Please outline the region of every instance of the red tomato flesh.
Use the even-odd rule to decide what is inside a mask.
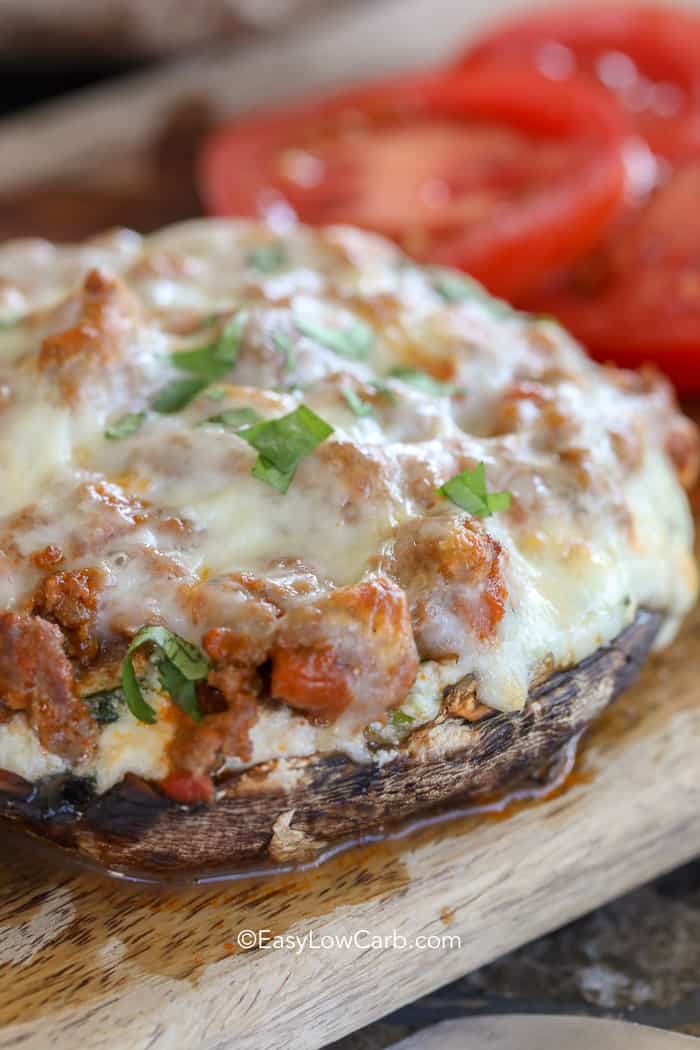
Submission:
[[[216,214],[262,217],[273,225],[298,220],[314,225],[348,223],[386,234],[419,259],[458,266],[471,272],[497,294],[507,296],[532,292],[551,271],[563,268],[594,243],[619,207],[624,187],[620,122],[603,93],[574,78],[563,88],[534,69],[516,66],[507,70],[487,64],[471,75],[448,73],[394,79],[275,113],[257,115],[217,131],[205,145],[200,169],[202,190],[208,210]]]
[[[194,805],[200,803],[209,803],[213,801],[214,795],[214,786],[210,776],[203,774],[196,774],[181,770],[169,774],[161,783],[161,788],[166,795],[176,802],[185,805]]]
[[[459,63],[461,68],[472,69],[485,59],[509,62],[527,61],[555,81],[565,84],[572,76],[585,75],[609,91],[633,129],[657,153],[675,161],[695,155],[700,145],[700,16],[676,7],[589,4],[568,6],[508,22],[470,47]]]
[[[652,361],[686,393],[700,394],[700,232],[695,218],[700,200],[700,158],[677,169],[636,212],[631,213],[601,250],[582,261],[566,280],[548,293],[522,301],[530,309],[553,314],[600,360],[612,360],[626,367],[636,367]]]
[[[666,7],[604,6],[597,4],[551,11],[511,22],[473,46],[461,60],[461,67],[470,74],[484,62],[526,62],[565,85],[571,77],[584,77],[607,90],[630,134],[651,150],[645,163],[643,151],[635,155],[646,169],[638,179],[635,169],[628,164],[630,192],[625,210],[591,253],[583,253],[567,277],[553,282],[547,294],[515,296],[518,305],[553,314],[598,357],[633,367],[652,361],[688,393],[700,393],[700,226],[696,220],[700,191],[700,17],[687,11]],[[662,158],[656,165],[652,153]]]

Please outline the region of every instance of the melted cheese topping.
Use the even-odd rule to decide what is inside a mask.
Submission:
[[[144,239],[125,231],[78,248],[58,248],[39,242],[12,242],[0,251],[0,474],[4,515],[0,524],[0,609],[30,610],[46,570],[37,556],[51,546],[61,549],[60,571],[95,567],[102,580],[94,627],[102,647],[119,646],[144,623],[160,622],[199,645],[206,630],[236,614],[226,580],[247,573],[285,593],[283,613],[383,571],[406,588],[423,663],[401,708],[413,728],[439,713],[442,689],[466,675],[475,676],[479,699],[497,709],[519,710],[540,668],[572,665],[615,637],[644,605],[667,614],[666,640],[696,595],[691,516],[665,447],[678,418],[666,386],[599,368],[556,324],[519,315],[474,289],[457,302],[447,299],[435,274],[417,267],[381,239],[343,227],[314,232],[296,227],[281,240],[268,229],[244,222],[195,221]],[[436,547],[420,547],[421,528],[460,529],[466,515],[436,493],[441,484],[479,460],[485,462],[490,489],[513,492],[511,509],[483,520],[483,533],[494,545],[505,602],[502,613],[485,633],[463,611],[473,597],[473,583],[431,562]],[[249,407],[271,420],[303,403],[334,427],[333,435],[302,461],[286,495],[252,476],[256,453],[238,434],[206,420],[232,408]],[[344,716],[322,728],[282,704],[265,703],[252,733],[253,761],[339,749],[360,760],[372,760],[378,734],[391,747],[402,735],[387,725],[360,732]],[[104,791],[129,771],[158,780],[167,773],[173,721],[144,726],[123,708],[117,722],[104,727],[87,772]],[[154,395],[177,376],[170,354],[210,343],[233,312],[244,308],[247,315],[239,357],[226,376],[170,416],[148,410]],[[32,779],[66,768],[64,761],[42,749],[20,713],[0,724],[0,766]],[[345,355],[309,331],[348,330],[359,322],[370,326],[374,339],[366,358]],[[397,368],[423,370],[455,385],[453,396],[434,395],[389,374]],[[104,429],[128,413],[147,412],[142,428],[122,440],[106,440]],[[284,253],[273,273],[255,263],[256,253],[273,241]],[[359,417],[348,404],[348,389],[371,408]]]

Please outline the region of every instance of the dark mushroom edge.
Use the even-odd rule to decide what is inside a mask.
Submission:
[[[507,790],[556,756],[562,747],[594,721],[611,701],[635,680],[661,626],[662,615],[640,610],[634,622],[613,641],[570,669],[554,673],[532,690],[525,709],[516,713],[499,713],[475,723],[442,714],[431,723],[413,731],[405,740],[397,755],[384,762],[357,763],[340,752],[268,761],[219,780],[216,802],[210,806],[183,807],[166,798],[155,785],[130,775],[103,795],[97,795],[91,781],[63,775],[32,784],[15,775],[0,771],[0,817],[5,827],[13,826],[55,843],[70,853],[110,870],[166,875],[225,867],[231,871],[264,864],[291,865],[308,863],[341,839],[357,839],[457,801]]]

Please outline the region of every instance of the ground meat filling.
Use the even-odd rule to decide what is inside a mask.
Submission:
[[[251,670],[232,665],[210,672],[208,683],[224,697],[224,709],[205,714],[199,724],[183,716],[170,749],[172,774],[164,784],[166,792],[179,801],[207,801],[211,790],[207,778],[220,767],[226,757],[235,756],[246,762],[251,758],[250,732],[259,715],[259,682],[257,674]],[[185,791],[198,793],[190,799],[181,797]],[[209,697],[209,704],[216,706],[216,698]]]
[[[47,336],[42,345],[38,360],[39,370],[51,377],[63,395],[72,404],[86,388],[86,374],[99,378],[105,369],[117,369],[128,348],[127,339],[133,317],[139,314],[138,302],[120,280],[94,270],[87,274],[81,294],[75,303],[69,303],[77,314],[73,324],[63,330]]]
[[[46,578],[42,583],[35,598],[33,611],[61,627],[71,656],[83,665],[89,666],[98,654],[100,646],[95,631],[95,616],[103,574],[95,567],[58,573]]]
[[[260,580],[248,574],[233,573],[206,582],[193,589],[186,597],[187,605],[195,623],[202,629],[211,623],[226,625],[209,627],[203,634],[202,647],[212,665],[206,681],[198,688],[198,701],[202,717],[199,723],[182,715],[170,751],[171,772],[162,785],[167,794],[175,800],[184,803],[210,801],[214,791],[211,776],[228,756],[248,762],[251,756],[250,731],[258,718],[261,683],[258,668],[268,659],[281,611],[264,595],[267,589]]]
[[[284,583],[272,584],[241,573],[203,585],[191,601],[198,620],[227,611],[227,626],[209,628],[203,636],[203,647],[213,666],[199,701],[204,714],[201,723],[182,718],[170,752],[173,774],[164,784],[166,792],[178,800],[206,800],[210,792],[205,778],[219,767],[226,756],[249,762],[251,755],[250,730],[258,718],[264,678],[271,665],[270,695],[313,717],[316,722],[333,722],[346,711],[357,728],[384,717],[389,709],[402,701],[414,680],[419,664],[404,592],[388,577],[376,577],[320,597],[305,575],[292,572]],[[284,610],[291,590],[301,588],[310,594],[309,603]]]
[[[401,703],[414,680],[418,667],[418,655],[412,632],[406,595],[398,585],[386,577],[380,576],[337,590],[323,601],[290,610],[281,626],[272,655],[271,695],[323,721],[333,721],[344,712],[351,710],[353,722],[359,727],[384,717],[389,709]]]
[[[217,666],[259,666],[267,659],[271,650],[281,611],[266,595],[263,582],[244,574],[231,574],[197,586],[191,597],[191,606],[194,622],[203,627],[210,625],[203,635],[203,646],[210,660]]]
[[[484,640],[493,639],[498,625],[504,615],[507,593],[503,577],[504,553],[500,544],[473,517],[450,517],[414,518],[398,529],[389,568],[406,590],[418,650],[422,659],[442,659],[457,656],[464,650],[465,635]]]
[[[63,637],[59,628],[40,617],[8,612],[0,615],[0,694],[5,715],[18,711],[25,712],[43,747],[72,763],[79,762],[89,756],[95,744],[96,727],[82,700],[76,695],[71,664],[64,650]]]

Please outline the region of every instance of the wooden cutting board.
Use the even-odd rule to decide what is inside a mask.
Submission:
[[[5,842],[0,867],[0,1048],[80,1050],[181,1050],[315,1048],[341,1036],[688,859],[700,851],[700,612],[695,613],[672,648],[650,662],[639,684],[612,707],[586,740],[570,785],[548,801],[515,806],[501,818],[467,818],[419,832],[406,840],[356,849],[312,872],[204,888],[158,891],[70,871]],[[263,937],[314,938],[314,945],[269,946],[245,951],[238,935],[251,930]],[[436,937],[432,950],[415,943],[418,937]],[[324,938],[350,938],[324,949]],[[369,936],[387,939],[370,945]]]
[[[29,853],[13,839],[0,845],[0,1048],[172,1050],[315,1048],[347,1033],[697,854],[700,849],[700,612],[694,613],[673,648],[650,662],[639,685],[614,706],[588,737],[568,788],[546,801],[513,806],[501,817],[467,817],[421,831],[401,841],[354,849],[312,872],[218,886],[158,891],[65,869],[49,855]],[[229,111],[319,85],[433,61],[458,46],[467,26],[483,16],[484,4],[460,0],[359,0],[285,38],[241,51],[223,50],[18,118],[0,129],[0,236],[29,233],[76,238],[116,222],[146,229],[198,212],[191,162],[198,137],[211,121]],[[253,930],[268,945],[247,950],[238,943],[240,933]],[[514,5],[512,0],[489,0],[490,15]],[[286,934],[287,944],[268,943]]]

